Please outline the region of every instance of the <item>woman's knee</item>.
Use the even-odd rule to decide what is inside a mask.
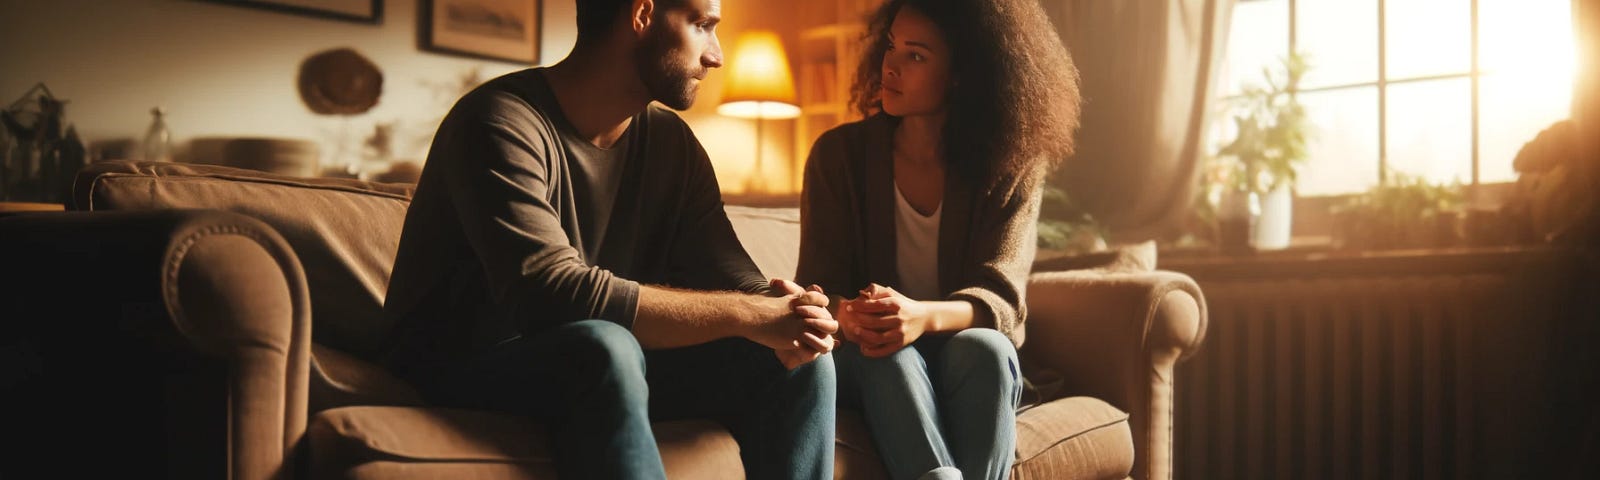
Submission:
[[[1009,339],[997,331],[985,328],[970,328],[954,334],[944,347],[942,363],[960,378],[985,379],[999,384],[1003,388],[1012,388],[1020,382],[1019,362],[1016,349]]]

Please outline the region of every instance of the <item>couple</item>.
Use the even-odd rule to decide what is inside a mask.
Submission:
[[[549,425],[562,478],[663,478],[663,469],[650,421],[707,417],[724,425],[734,434],[749,478],[832,478],[835,407],[861,410],[893,478],[1005,478],[1013,456],[1015,414],[1021,382],[1016,350],[1022,339],[1023,290],[1032,257],[1042,175],[1069,152],[1077,115],[1076,74],[1064,49],[1033,0],[891,0],[873,16],[853,93],[866,120],[837,127],[817,140],[806,169],[798,282],[763,278],[737,239],[722,208],[715,175],[699,141],[677,115],[650,102],[687,110],[706,72],[723,64],[716,33],[720,0],[577,0],[578,39],[572,54],[554,66],[515,72],[487,83],[461,99],[440,126],[406,219],[385,308],[398,330],[386,361],[437,405],[529,414]]]

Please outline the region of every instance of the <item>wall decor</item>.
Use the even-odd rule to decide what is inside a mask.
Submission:
[[[530,64],[538,63],[540,19],[540,0],[431,0],[425,4],[421,17],[424,49],[490,59]]]
[[[204,0],[209,2],[243,6],[361,23],[376,24],[382,23],[383,0]]]

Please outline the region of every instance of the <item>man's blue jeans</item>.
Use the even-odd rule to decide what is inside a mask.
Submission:
[[[604,479],[661,479],[666,477],[649,422],[701,417],[727,426],[738,443],[748,478],[832,479],[836,392],[833,360],[829,355],[789,372],[783,368],[771,350],[744,339],[726,339],[692,347],[644,352],[630,331],[609,321],[585,320],[507,342],[478,357],[454,364],[429,367],[411,375],[429,401],[437,405],[490,410],[529,415],[549,426],[559,475],[563,478]]]
[[[910,346],[883,358],[863,358],[858,345],[847,343],[834,350],[839,372],[839,399],[841,408],[860,410],[891,479],[1003,479],[1009,476],[1015,449],[1015,411],[1021,396],[1021,379],[1016,349],[1005,336],[992,329],[970,328],[949,336],[925,335]]]

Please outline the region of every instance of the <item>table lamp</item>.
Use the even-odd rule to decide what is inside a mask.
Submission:
[[[753,194],[766,193],[766,183],[762,171],[763,120],[797,118],[801,110],[796,104],[796,91],[782,43],[777,33],[765,30],[753,30],[740,35],[728,63],[730,68],[718,113],[732,117],[756,119],[757,128],[755,166],[746,183],[746,193]]]

